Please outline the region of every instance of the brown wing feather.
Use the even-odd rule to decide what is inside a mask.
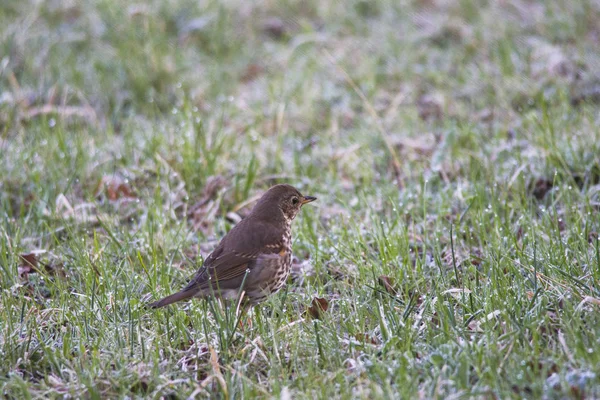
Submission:
[[[214,251],[209,255],[202,266],[193,278],[183,290],[149,305],[154,308],[162,307],[172,303],[188,299],[197,295],[199,290],[207,289],[212,286],[213,290],[236,288],[241,284],[241,280],[248,269],[252,269],[261,254],[278,253],[283,249],[282,237],[283,231],[255,220],[244,219],[225,236]]]
[[[260,251],[256,251],[253,253],[239,253],[235,251],[225,252],[220,256],[213,258],[209,257],[193,279],[189,283],[184,290],[195,289],[201,289],[208,288],[211,284],[215,290],[224,281],[234,280],[241,277],[246,274],[246,271],[253,268],[256,263],[257,258],[262,254],[267,253],[277,253],[282,249],[282,244],[273,244]],[[222,286],[220,288],[228,288]]]

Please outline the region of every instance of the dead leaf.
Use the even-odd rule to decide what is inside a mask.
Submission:
[[[532,291],[527,291],[526,294],[527,297],[530,301],[533,298],[534,294],[534,292]]]
[[[26,279],[29,273],[35,272],[35,271],[31,266],[21,265],[22,266],[18,266],[18,273],[19,277]]]
[[[271,37],[275,39],[280,39],[287,34],[287,29],[284,21],[277,17],[272,17],[265,20],[262,25],[263,31]]]
[[[329,302],[324,298],[314,297],[310,307],[308,307],[307,312],[308,315],[315,319],[320,319],[323,317],[323,313],[327,311]]]
[[[548,192],[552,189],[553,185],[552,181],[548,179],[544,178],[538,178],[533,184],[532,194],[536,199],[541,200],[545,197]]]
[[[422,96],[418,99],[416,104],[419,117],[423,120],[427,121],[434,120],[439,120],[443,117],[444,99],[441,94],[427,94]]]
[[[137,198],[130,186],[128,180],[126,180],[117,175],[111,175],[102,177],[96,188],[95,195],[96,197],[100,195],[104,190],[107,196],[110,201],[115,201],[121,198]]]
[[[374,344],[372,345],[376,345],[380,344],[380,343],[379,339],[368,334],[362,333],[359,333],[355,334],[355,339],[360,342]]]
[[[220,175],[210,176],[207,180],[202,190],[199,200],[190,207],[188,211],[188,216],[192,216],[196,209],[202,207],[211,200],[215,199],[219,193],[227,186],[228,180],[224,177]]]
[[[466,288],[451,288],[443,292],[443,294],[460,295],[466,294],[470,294],[472,293],[471,290],[470,290]]]
[[[391,138],[392,145],[398,148],[399,151],[408,154],[415,154],[424,157],[431,157],[436,149],[437,143],[436,137],[432,134],[423,133],[417,137],[409,137],[402,135],[396,135]]]
[[[327,266],[327,271],[331,278],[335,280],[340,280],[340,281],[348,279],[349,275],[347,269],[340,266],[336,264],[328,263]]]
[[[397,293],[396,289],[393,287],[393,283],[391,278],[387,276],[382,275],[378,277],[378,281],[379,285],[383,286],[386,292],[387,292],[393,295],[396,295]]]
[[[37,255],[36,253],[26,253],[28,254],[23,254],[19,255],[19,256],[21,260],[22,264],[30,266],[32,268],[37,268],[38,264]]]
[[[453,252],[451,246],[448,246],[442,251],[441,258],[448,267],[454,267],[455,265],[459,268],[465,267],[469,265],[473,265],[476,266],[480,265],[483,260],[483,254],[481,249],[477,247],[465,248],[459,247],[455,247]]]
[[[128,17],[133,18],[140,16],[146,16],[150,14],[149,7],[145,4],[136,4],[129,6],[127,10]]]
[[[354,144],[352,145],[347,147],[341,148],[336,149],[331,156],[331,160],[334,161],[345,158],[347,156],[357,152],[363,146],[359,144]]]
[[[18,267],[18,275],[22,278],[27,279],[28,274],[37,272],[38,261],[35,253],[28,253],[19,255],[21,263]]]
[[[245,70],[241,77],[242,82],[246,83],[255,80],[258,76],[264,72],[265,68],[261,65],[257,63],[251,63],[247,65]]]
[[[475,114],[475,119],[476,119],[482,122],[489,122],[493,121],[495,116],[494,114],[494,110],[489,108],[485,108]]]
[[[597,306],[600,306],[600,299],[589,296],[584,296],[583,300],[580,302],[576,308],[577,310],[581,310],[585,304],[593,304]]]
[[[52,276],[56,276],[61,278],[65,278],[66,277],[66,273],[64,268],[64,264],[61,262],[57,262],[59,263],[40,263],[42,264],[47,275]]]
[[[207,235],[212,234],[213,230],[213,222],[218,213],[219,209],[217,202],[213,200],[209,200],[208,202],[194,209],[193,213],[191,213],[192,226],[195,231],[201,231]]]

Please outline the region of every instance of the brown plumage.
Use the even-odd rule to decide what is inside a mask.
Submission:
[[[251,304],[257,304],[283,287],[289,275],[292,255],[291,223],[304,204],[314,201],[316,197],[304,196],[296,189],[289,185],[282,184],[271,187],[259,200],[248,216],[241,221],[224,236],[216,248],[206,259],[203,265],[183,290],[148,305],[154,309],[195,297],[204,298],[214,296],[226,299],[235,299],[244,291],[244,299]]]

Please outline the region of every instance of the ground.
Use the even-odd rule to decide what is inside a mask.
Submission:
[[[78,398],[150,397],[287,398],[600,398],[600,366],[600,4],[597,0],[512,1],[265,1],[43,1],[3,1],[0,6],[0,356],[0,393],[9,398],[69,397]],[[221,238],[271,184],[286,182],[317,198],[294,222],[294,275],[286,289],[243,318],[219,302],[194,301],[158,310],[147,309],[144,304],[181,288]]]

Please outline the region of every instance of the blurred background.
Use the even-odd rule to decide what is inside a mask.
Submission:
[[[3,395],[98,397],[139,396],[240,396],[405,398],[598,396],[600,274],[598,245],[600,189],[600,3],[596,0],[247,1],[60,1],[0,0],[0,353],[6,361],[0,370]],[[254,330],[223,337],[219,317],[208,317],[203,301],[160,313],[146,313],[142,304],[181,287],[220,238],[271,184],[287,182],[320,199],[296,220],[294,279],[288,292],[256,312]],[[328,305],[325,314],[314,309],[316,303]]]

